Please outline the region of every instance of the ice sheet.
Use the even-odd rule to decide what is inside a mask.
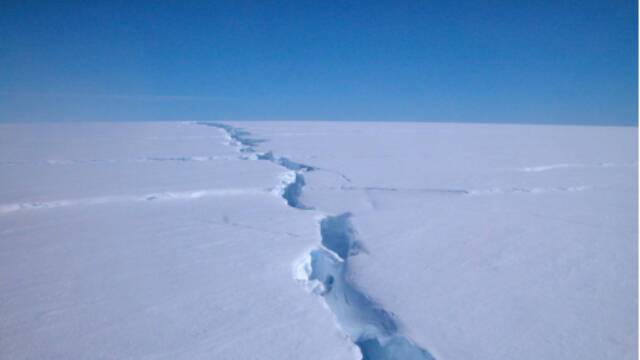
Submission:
[[[637,137],[635,128],[467,124],[270,122],[210,124],[188,123],[106,123],[1,125],[0,132],[0,358],[73,358],[388,359],[540,359],[632,359],[637,357]]]

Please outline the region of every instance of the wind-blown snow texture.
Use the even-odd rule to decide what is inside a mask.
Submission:
[[[572,359],[637,358],[637,139],[634,128],[378,123],[252,123],[75,124],[1,125],[0,134],[0,358],[97,358],[432,359]],[[303,292],[292,280],[292,274],[312,293]]]

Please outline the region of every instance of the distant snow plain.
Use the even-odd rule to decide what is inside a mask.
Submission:
[[[0,125],[0,359],[606,359],[637,359],[638,209],[637,128],[608,127],[411,123],[234,122],[216,123],[181,122],[177,123],[68,123]]]

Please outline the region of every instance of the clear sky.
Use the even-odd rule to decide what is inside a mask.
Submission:
[[[299,1],[25,1],[5,0],[0,3],[0,121],[153,120],[353,120],[629,124],[637,124],[637,5],[635,0],[567,1],[359,1],[353,2]]]

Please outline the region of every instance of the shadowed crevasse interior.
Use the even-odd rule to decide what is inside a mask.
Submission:
[[[429,353],[398,333],[398,327],[391,314],[380,307],[350,282],[348,275],[349,258],[358,255],[362,250],[356,238],[356,233],[351,224],[350,220],[351,214],[345,213],[334,216],[327,216],[320,221],[320,229],[323,246],[310,252],[308,262],[308,280],[317,284],[313,291],[322,296],[328,306],[334,314],[341,328],[359,348],[364,360],[386,360],[395,359],[418,360],[435,359]]]

